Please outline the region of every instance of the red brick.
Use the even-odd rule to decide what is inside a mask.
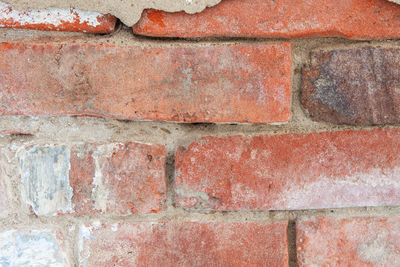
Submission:
[[[400,218],[396,217],[382,218],[372,217],[345,219],[322,217],[318,217],[307,221],[303,221],[297,224],[297,256],[298,266],[399,266],[400,262]]]
[[[60,9],[52,8],[40,10],[26,10],[20,11],[16,10],[10,5],[0,1],[0,28],[9,28],[26,29],[52,31],[86,32],[91,33],[109,33],[113,32],[116,24],[116,18],[113,16],[108,14],[106,15],[95,12],[90,12],[78,10],[73,8],[67,9]]]
[[[400,205],[400,156],[398,152],[400,148],[400,130],[386,130],[329,132],[306,134],[292,134],[247,138],[240,136],[223,138],[205,137],[185,148],[178,149],[176,156],[175,200],[178,207],[211,210],[279,210],[335,208],[359,206]]]
[[[363,46],[364,47],[333,49],[335,50],[314,51],[311,55],[311,64],[303,69],[302,104],[313,120],[344,124],[363,125],[396,124],[400,123],[400,52],[399,48]]]
[[[50,43],[2,43],[0,47],[0,85],[2,89],[0,115],[87,115],[132,120],[159,120],[183,122],[249,122],[260,123],[287,122],[290,116],[291,50],[289,43],[243,45],[168,47],[153,47],[131,46],[127,47],[100,45]]]
[[[128,143],[126,144],[115,144],[90,147],[83,151],[72,153],[70,177],[71,185],[74,191],[74,196],[72,200],[75,207],[75,211],[79,213],[88,213],[101,212],[109,214],[116,214],[120,215],[152,213],[161,211],[164,205],[166,194],[165,165],[165,147],[157,145],[146,145],[134,143]],[[83,160],[78,157],[83,155]]]
[[[359,39],[396,39],[400,37],[400,6],[385,0],[284,0],[277,1],[257,0],[223,0],[221,3],[198,14],[190,15],[182,12],[178,13],[169,13],[152,10],[145,11],[141,19],[134,27],[134,32],[142,35],[164,37],[183,37],[187,38],[200,37],[256,37],[279,38],[310,37],[319,37],[332,36]]]
[[[284,266],[288,266],[287,222],[269,224],[260,222],[230,223],[165,222],[139,222],[137,223],[118,223],[111,225],[97,223],[80,227],[80,241],[82,245],[80,252],[80,264],[84,263],[88,266]]]
[[[109,144],[90,144],[82,146],[75,146],[69,147],[60,145],[54,146],[48,145],[29,147],[25,149],[18,155],[21,178],[21,184],[22,202],[28,204],[37,215],[75,214],[80,215],[100,213],[118,215],[141,214],[158,212],[163,209],[166,197],[165,162],[165,147],[157,145],[149,145],[134,143],[111,143]]]

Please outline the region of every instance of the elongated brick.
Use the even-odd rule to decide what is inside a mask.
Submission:
[[[364,46],[353,48],[346,48],[313,52],[311,56],[311,64],[303,69],[302,104],[314,121],[325,121],[342,124],[367,125],[395,124],[400,123],[400,49],[396,47],[382,47]]]
[[[267,0],[224,0],[219,4],[200,13],[191,15],[182,12],[176,13],[170,13],[153,10],[148,10],[144,12],[140,21],[133,27],[135,34],[163,37],[184,37],[188,38],[199,37],[264,37],[271,38],[320,37],[332,36],[359,39],[387,39],[400,37],[400,6],[385,0],[281,0],[277,1]]]
[[[177,206],[186,208],[212,210],[280,210],[336,208],[362,206],[383,206],[400,204],[400,131],[396,130],[375,130],[371,131],[347,131],[304,134],[292,134],[247,138],[240,136],[223,138],[205,137],[185,148],[178,149],[176,156],[175,202]]]
[[[400,217],[394,217],[381,218],[377,217],[365,217],[345,219],[325,217],[318,217],[313,219],[299,222],[297,225],[297,256],[298,266],[398,266],[400,262]]]
[[[0,47],[0,86],[2,90],[0,108],[0,115],[85,115],[132,120],[159,120],[183,122],[230,122],[275,123],[288,121],[290,114],[291,50],[289,43],[240,45],[172,47],[147,47],[131,46],[127,47],[83,44],[39,43],[2,43]]]
[[[280,266],[288,267],[288,253],[287,222],[282,222],[270,224],[261,222],[229,223],[165,222],[150,222],[106,224],[98,222],[91,224],[80,227],[80,265],[85,266],[189,266]]]
[[[95,12],[82,11],[73,8],[67,9],[50,8],[39,10],[26,10],[20,11],[16,10],[10,5],[0,1],[0,28],[6,28],[29,29],[35,30],[58,31],[80,32],[95,33],[109,33],[113,32],[116,24],[116,19],[114,16],[107,14],[106,15]]]

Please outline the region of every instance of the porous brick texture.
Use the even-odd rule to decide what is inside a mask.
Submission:
[[[400,11],[397,5],[384,0],[282,0],[278,1],[268,0],[227,0],[198,14],[187,14],[183,12],[170,13],[154,10],[148,10],[143,14],[141,19],[133,28],[135,33],[148,36],[196,38],[201,37],[256,37],[273,38],[322,37],[343,37],[355,39],[387,39],[400,37],[400,23],[398,19]]]
[[[116,18],[108,14],[100,14],[96,12],[90,12],[79,10],[73,8],[67,9],[58,9],[52,8],[40,10],[15,10],[13,6],[4,2],[0,2],[0,28],[30,29],[33,30],[58,31],[94,33],[112,33],[116,26]]]
[[[399,47],[385,47],[364,46],[352,48],[341,48],[330,50],[312,52],[311,57],[311,64],[303,72],[303,88],[302,103],[314,120],[343,124],[366,125],[374,125],[395,124],[400,122],[400,51]]]
[[[127,266],[261,266],[282,267],[309,266],[400,266],[400,51],[400,5],[384,0],[292,0],[224,0],[198,14],[170,13],[157,10],[146,10],[137,24],[129,28],[112,15],[74,9],[15,10],[9,3],[0,3],[0,166],[0,266],[86,266],[90,267]]]
[[[297,243],[298,261],[298,266],[398,266],[400,263],[400,217],[381,218],[373,217],[364,217],[345,219],[325,217],[317,217],[310,220],[300,222],[297,227],[296,234]]]
[[[187,222],[143,222],[137,223],[95,224],[81,226],[79,231],[81,244],[79,260],[81,264],[91,266],[207,266],[288,266],[287,222],[280,222],[272,224],[264,223],[209,223]],[[104,254],[96,253],[104,250]]]
[[[215,210],[275,210],[337,208],[359,206],[400,205],[399,173],[400,161],[400,130],[374,130],[372,131],[343,131],[307,134],[291,134],[246,138],[239,136],[225,138],[205,137],[190,145],[187,149],[179,148],[176,157],[175,201],[177,205],[187,208]]]
[[[21,182],[21,200],[30,205],[36,215],[53,215],[70,213],[85,214],[103,213],[121,215],[158,212],[164,207],[166,186],[165,181],[165,150],[163,146],[153,145],[111,143],[103,145],[90,144],[81,146],[47,145],[24,147],[17,152]]]
[[[0,115],[87,115],[132,120],[159,120],[183,122],[234,122],[275,123],[288,122],[290,114],[291,54],[290,44],[286,43],[247,45],[168,47],[117,46],[56,42],[34,43],[3,43],[0,47],[0,86],[5,89],[1,97]]]

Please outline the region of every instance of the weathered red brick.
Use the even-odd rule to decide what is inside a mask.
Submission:
[[[116,19],[114,16],[107,14],[106,15],[95,12],[90,12],[78,10],[73,8],[67,9],[61,9],[51,8],[40,10],[26,10],[20,11],[16,10],[10,5],[0,1],[0,28],[6,28],[29,29],[35,30],[58,31],[80,32],[97,33],[109,33],[113,32],[116,24]]]
[[[171,47],[150,47],[132,46],[128,47],[82,44],[48,43],[2,43],[0,47],[0,85],[2,92],[0,99],[0,115],[86,115],[135,120],[160,120],[184,122],[249,122],[260,123],[287,122],[290,116],[291,50],[289,43],[240,45]]]
[[[153,10],[145,11],[140,21],[133,27],[135,34],[163,37],[215,37],[219,36],[232,37],[268,37],[272,38],[315,37],[333,36],[357,39],[395,39],[400,37],[400,6],[385,0],[285,0],[276,1],[256,0],[223,0],[221,3],[200,13],[191,15],[182,12],[176,13],[169,13]]]
[[[97,145],[72,153],[70,179],[74,194],[72,201],[75,207],[75,211],[79,213],[88,213],[101,212],[109,214],[117,214],[121,215],[149,213],[158,212],[162,210],[166,196],[165,165],[165,147],[157,145],[147,145],[135,143],[121,144]]]
[[[303,70],[302,104],[309,113],[312,119],[316,121],[325,121],[342,124],[365,125],[390,124],[400,123],[400,48],[389,48],[365,46],[354,48],[346,48],[313,52],[311,58],[311,64]]]
[[[303,221],[297,224],[297,260],[299,266],[399,266],[400,260],[400,217],[394,217],[385,218],[371,217],[344,219],[325,217],[318,217],[307,221]]]
[[[49,145],[29,147],[18,154],[21,177],[21,185],[22,201],[30,205],[37,215],[52,215],[69,213],[74,214],[94,214],[99,213],[119,215],[140,214],[158,212],[163,209],[166,197],[165,164],[165,147],[158,145],[149,145],[134,143],[112,143],[108,144],[98,144],[78,145],[70,147],[60,145],[54,146]]]
[[[136,223],[94,224],[80,227],[80,241],[82,245],[80,253],[80,264],[84,263],[88,266],[288,266],[288,255],[287,222],[282,222],[271,224],[259,222],[231,223],[163,222],[140,222]]]
[[[292,134],[247,138],[240,136],[223,138],[205,137],[185,148],[178,149],[176,156],[175,202],[177,206],[209,210],[278,210],[338,208],[342,207],[400,205],[400,199],[400,132],[400,130],[386,130],[330,132],[306,134]]]

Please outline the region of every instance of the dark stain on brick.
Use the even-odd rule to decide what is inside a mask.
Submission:
[[[329,51],[317,51],[312,53],[310,65],[303,69],[302,96],[302,104],[314,121],[324,121],[341,124],[367,125],[395,124],[400,122],[400,48],[384,48],[368,46],[364,47]]]

